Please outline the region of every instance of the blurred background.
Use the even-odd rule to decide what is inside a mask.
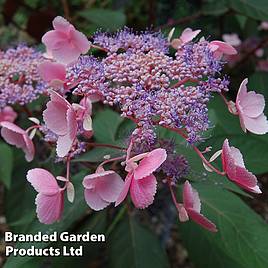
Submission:
[[[4,50],[22,43],[28,44],[42,49],[41,38],[46,31],[50,29],[53,18],[58,15],[63,16],[89,37],[96,31],[101,29],[112,32],[126,25],[136,30],[160,30],[166,35],[175,26],[174,38],[178,36],[184,28],[189,27],[202,30],[202,35],[210,40],[223,40],[235,46],[239,52],[237,56],[229,58],[225,68],[225,73],[231,80],[231,89],[227,98],[234,99],[240,83],[245,77],[249,77],[249,88],[264,94],[268,101],[268,49],[268,0],[262,0],[151,0],[9,0],[0,0],[0,49]],[[247,203],[252,208],[267,222],[268,218],[268,136],[247,135],[242,137],[243,133],[237,127],[237,123],[232,116],[222,111],[227,109],[217,102],[211,103],[212,115],[219,124],[217,129],[211,135],[210,143],[216,148],[221,144],[224,136],[232,136],[234,145],[239,145],[242,152],[247,155],[246,162],[249,169],[257,175],[262,185],[263,194],[253,199],[242,197]],[[189,234],[189,242],[185,242],[177,230],[177,222],[174,217],[158,211],[162,204],[157,204],[150,209],[149,214],[141,217],[141,221],[145,223],[160,237],[161,245],[166,251],[168,263],[156,267],[175,267],[190,268],[215,267],[242,268],[254,266],[241,266],[231,261],[228,266],[219,260],[226,257],[220,249],[210,262],[203,261],[198,248],[192,249],[189,256],[189,243],[196,244],[195,238]],[[33,218],[32,210],[21,218],[22,222],[14,222],[16,215],[6,216],[19,204],[23,197],[16,197],[17,193],[25,190],[18,185],[7,191],[5,183],[0,185],[0,231],[2,235],[5,230],[23,231],[18,226],[27,226],[27,215]],[[85,260],[81,261],[81,267],[107,267],[107,260],[104,249],[104,245],[91,247],[86,254]],[[13,262],[6,267],[74,267],[75,263],[69,259],[65,261],[59,259],[55,261],[36,259],[24,264]],[[82,231],[87,229],[99,231],[104,224],[101,211],[90,223],[78,222],[75,226],[76,230]],[[112,261],[111,267],[151,267],[153,260],[148,260],[141,264],[125,264]],[[7,165],[0,167],[0,176],[14,176],[14,172],[6,172]],[[5,262],[3,242],[0,248],[0,266]],[[267,263],[263,261],[254,267],[267,268]],[[111,249],[112,254],[119,256],[121,251]],[[119,232],[113,235],[115,240],[123,233]],[[201,236],[210,242],[210,237]],[[211,251],[216,248],[210,243]],[[138,232],[140,227],[132,227]],[[7,218],[14,224],[9,225]],[[139,249],[136,254],[142,254]],[[229,125],[224,124],[228,119]],[[158,254],[157,248],[154,254]]]

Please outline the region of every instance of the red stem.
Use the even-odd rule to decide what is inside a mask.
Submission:
[[[105,52],[108,52],[108,50],[99,46],[92,44],[91,43],[91,47],[94,48],[101,50]]]
[[[171,183],[171,179],[169,178],[167,178],[167,180],[169,187],[172,199],[175,206],[178,211],[179,211],[179,205],[176,199],[176,197],[173,191],[173,189]]]
[[[215,172],[220,175],[225,176],[225,172],[222,172],[216,168],[212,165],[211,164],[203,155],[202,153],[196,146],[192,145],[192,146],[195,151],[205,164],[209,167]],[[183,137],[183,138],[187,139],[187,135],[182,132],[181,130],[174,128],[166,126],[163,126],[163,127],[173,131],[177,133]]]
[[[104,161],[99,165],[97,169],[100,167],[101,167],[106,164],[111,162],[120,160],[125,159],[126,156],[124,155],[122,156],[110,159],[108,159]]]
[[[86,143],[90,146],[95,147],[104,147],[116,149],[120,150],[127,151],[127,149],[119,146],[109,144],[105,144],[91,143]]]
[[[198,82],[198,80],[189,78],[185,78],[181,80],[174,84],[171,88],[179,87],[181,85],[187,82]]]

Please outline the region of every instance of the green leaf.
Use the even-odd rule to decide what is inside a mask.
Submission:
[[[109,250],[108,252],[109,256],[110,268],[124,268],[126,267],[131,268],[162,268],[169,267],[168,261],[166,255],[159,242],[156,236],[148,230],[141,226],[133,217],[129,217],[120,222],[111,234],[110,238],[108,242]]]
[[[190,222],[182,224],[180,226],[182,238],[191,258],[198,268],[222,267],[239,268],[264,268],[268,267],[268,227],[264,220],[252,210],[238,197],[234,194],[222,189],[217,188],[213,186],[202,183],[198,183],[193,185],[198,191],[201,199],[202,207],[202,213],[217,225],[218,232],[214,234],[207,231],[201,227]],[[204,256],[202,248],[206,248],[209,254]]]
[[[268,14],[268,1],[266,0],[228,0],[228,6],[237,12],[252,18],[259,20],[267,20]]]
[[[98,8],[93,8],[79,12],[78,13],[80,16],[94,24],[98,27],[103,29],[106,30],[114,31],[122,27],[126,24],[126,17],[124,13],[120,11],[116,11]]]
[[[51,225],[47,225],[39,223],[35,216],[35,218],[32,222],[25,226],[27,228],[23,230],[23,233],[35,233],[39,232],[39,231],[43,233],[50,234],[54,232],[60,232],[66,230],[72,226],[85,212],[87,208],[87,206],[84,199],[82,182],[84,175],[85,177],[85,172],[81,172],[72,177],[75,188],[76,193],[76,197],[74,203],[70,204],[69,202],[65,201],[65,205],[64,209],[63,216],[60,222],[55,223]],[[32,258],[29,256],[20,257],[11,255],[8,259],[5,265],[5,268],[21,267]],[[45,248],[50,244],[47,242],[32,242],[30,243],[17,243],[15,248],[29,248],[30,246],[34,246],[37,248]],[[21,201],[19,197],[13,196],[13,198],[17,200],[17,208]],[[34,199],[32,199],[32,208],[34,205]],[[28,183],[25,181],[23,182],[26,184]],[[27,186],[31,187],[30,185]],[[22,212],[26,213],[25,211]]]
[[[116,141],[116,131],[123,119],[119,114],[115,112],[110,109],[105,109],[105,110],[98,112],[94,118],[93,122],[94,136],[97,142],[104,143],[115,143]]]
[[[0,169],[0,181],[4,183],[4,185],[8,188],[10,187],[12,174],[13,164],[13,154],[12,150],[8,145],[4,143],[0,143],[0,164],[1,162]]]

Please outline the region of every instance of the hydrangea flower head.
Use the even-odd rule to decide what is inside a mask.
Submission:
[[[11,48],[4,52],[0,54],[0,109],[6,106],[15,104],[24,105],[31,102],[36,99],[42,94],[46,93],[49,87],[47,83],[40,77],[37,66],[46,60],[41,53],[32,48],[22,45],[15,48]]]

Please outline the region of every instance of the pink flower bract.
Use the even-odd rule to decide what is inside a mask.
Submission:
[[[111,202],[115,202],[119,195],[122,190],[124,183],[119,175],[113,171],[109,170],[109,171],[100,170],[95,173],[87,176],[84,178],[83,183],[85,189],[84,193],[86,202],[87,202],[88,206],[94,210],[101,210],[108,206]]]
[[[183,45],[193,40],[201,31],[202,30],[196,30],[194,31],[190,28],[186,28],[182,33],[179,38],[173,39],[171,42],[172,47],[176,49],[177,49]]]
[[[51,99],[47,104],[47,108],[43,111],[43,116],[46,126],[53,132],[58,135],[57,146],[57,153],[59,157],[63,157],[67,155],[71,148],[74,141],[76,137],[77,131],[78,125],[77,127],[76,115],[75,111],[71,104],[67,100],[57,93],[53,91],[50,91],[50,95]]]
[[[233,55],[237,54],[237,50],[234,47],[227,43],[222,41],[218,41],[216,40],[209,43],[210,50],[214,53],[213,54],[216,59],[221,59],[223,55]]]
[[[239,115],[240,123],[242,128],[246,133],[246,129],[253,133],[258,134],[264,134],[268,132],[268,122],[266,117],[263,112],[265,107],[265,100],[263,95],[255,93],[254,91],[247,92],[247,87],[248,79],[244,79],[241,84],[237,95],[236,102],[236,107]]]
[[[257,184],[257,177],[247,170],[244,164],[243,157],[241,153],[238,149],[234,147],[230,147],[229,144],[228,140],[226,139],[223,144],[222,151],[222,162],[223,168],[227,175],[229,179],[235,183],[239,186],[248,191],[255,193],[261,193],[261,191]]]
[[[10,122],[14,122],[17,117],[17,113],[14,111],[12,107],[8,106],[4,107],[4,108],[0,110],[0,122],[6,121]]]
[[[64,203],[64,191],[59,187],[55,178],[51,173],[44,169],[39,168],[35,168],[28,171],[27,175],[27,179],[38,193],[35,201],[37,208],[36,207],[37,216],[40,222],[46,224],[51,224],[56,221],[60,219],[63,211]]]
[[[179,208],[179,215],[180,221],[186,221],[190,218],[195,222],[205,228],[212,232],[217,232],[217,229],[214,223],[213,223],[200,213],[201,209],[201,205],[200,200],[198,193],[191,185],[187,180],[184,184],[183,191],[183,206],[182,204],[178,204]]]
[[[65,66],[59,63],[52,62],[48,61],[45,61],[38,66],[38,70],[40,75],[43,79],[44,81],[49,82],[49,83],[51,86],[56,88],[60,86],[64,85],[66,77],[66,71]]]
[[[13,123],[5,121],[6,122],[1,122],[0,124],[2,128],[1,130],[1,134],[4,140],[8,143],[12,145],[14,145],[18,148],[22,149],[24,151],[26,160],[29,162],[33,160],[34,155],[35,151],[34,145],[32,141],[29,137],[26,131],[22,129]]]
[[[129,172],[125,180],[124,187],[118,198],[116,202],[116,206],[120,204],[126,197],[129,190],[130,190],[130,195],[135,207],[140,208],[145,208],[152,204],[155,196],[157,185],[157,181],[155,177],[152,173],[157,170],[166,159],[167,155],[164,149],[159,148],[147,153],[138,155],[128,160],[127,163],[126,170]],[[135,162],[141,160],[139,164]]]
[[[54,30],[49,31],[42,37],[42,41],[45,45],[49,54],[51,54],[55,60],[59,62],[64,64],[68,64],[73,62],[77,60],[81,53],[82,54],[87,53],[90,47],[90,43],[84,34],[76,30],[74,26],[72,25],[66,20],[63,17],[57,16],[53,21]]]

